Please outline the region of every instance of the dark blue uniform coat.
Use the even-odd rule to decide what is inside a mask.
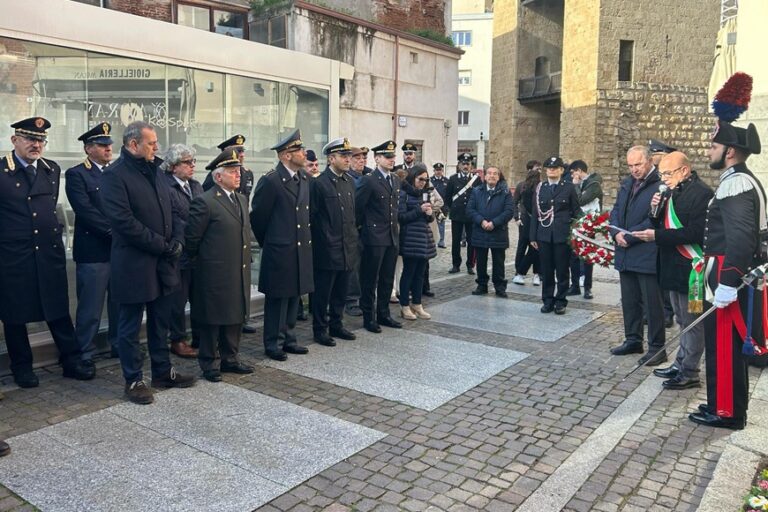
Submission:
[[[167,179],[158,168],[159,158],[152,162],[135,158],[122,147],[120,158],[107,168],[103,174],[102,199],[104,210],[112,228],[111,289],[115,302],[122,304],[149,303],[163,295],[171,294],[179,284],[177,261],[162,254],[172,246],[173,241],[184,243],[184,227],[178,212],[178,205],[171,192]]]
[[[279,162],[277,167],[259,180],[254,191],[250,220],[255,237],[262,249],[259,277],[259,291],[271,298],[287,298],[296,297],[314,291],[313,275],[311,226],[309,217],[310,213],[309,179],[304,171],[297,172],[298,181],[292,180],[289,171]]]
[[[355,199],[356,209],[357,226],[360,230],[363,245],[385,247],[392,246],[399,247],[398,199],[401,181],[395,174],[390,173],[392,183],[391,187],[378,169],[360,179],[362,183],[357,190]]]
[[[104,213],[101,197],[102,170],[87,158],[85,161],[71,168],[66,171],[65,191],[70,204],[75,214],[75,220],[73,250],[73,260],[77,263],[110,263],[111,235],[111,227]]]
[[[312,223],[311,227],[314,252],[314,271],[319,269],[339,271],[348,271],[355,267],[358,257],[358,234],[355,224],[355,186],[351,177],[345,172],[340,178],[328,167],[317,178],[310,181],[310,208]]]
[[[576,190],[572,183],[561,180],[555,186],[546,181],[540,184],[537,203],[537,195],[534,191],[532,208],[533,209],[531,223],[530,240],[551,243],[567,243],[569,238],[571,222],[582,215]],[[554,208],[554,219],[545,226],[539,220],[539,213],[548,211],[550,208]]]
[[[10,153],[0,159],[0,320],[9,324],[21,324],[45,320],[55,320],[69,315],[65,251],[62,239],[62,228],[56,216],[56,206],[59,192],[60,168],[54,161],[42,158],[37,161],[37,174],[34,182],[31,186],[17,157]]]

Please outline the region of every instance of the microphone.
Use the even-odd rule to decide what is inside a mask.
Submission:
[[[662,183],[659,187],[660,200],[658,204],[654,206],[651,206],[649,217],[654,220],[658,219],[660,215],[663,210],[667,200],[671,192],[668,186]]]

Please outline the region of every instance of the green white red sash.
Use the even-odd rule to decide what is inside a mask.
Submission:
[[[688,311],[691,313],[703,313],[704,284],[704,264],[705,260],[702,248],[699,244],[685,244],[676,246],[676,248],[681,255],[692,261],[692,268],[689,278]],[[679,229],[683,227],[675,211],[673,199],[670,197],[664,221],[664,224],[667,229]]]

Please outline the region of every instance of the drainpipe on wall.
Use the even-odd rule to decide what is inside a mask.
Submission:
[[[393,133],[392,140],[397,141],[398,115],[398,97],[399,75],[399,36],[395,34],[395,50],[394,54],[395,64],[393,104]]]

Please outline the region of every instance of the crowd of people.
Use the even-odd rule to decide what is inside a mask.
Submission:
[[[422,299],[430,295],[429,262],[446,243],[445,222],[451,221],[451,275],[459,272],[463,262],[477,283],[472,295],[487,295],[490,281],[497,297],[506,298],[505,255],[510,244],[508,226],[513,221],[519,228],[513,284],[524,285],[531,269],[534,286],[541,286],[542,313],[565,314],[569,295],[592,299],[592,265],[575,257],[569,243],[573,221],[585,213],[603,211],[602,178],[580,159],[567,164],[559,156],[528,163],[525,178],[512,189],[498,167],[472,170],[472,154],[459,155],[457,172],[446,179],[444,163],[434,163],[432,175],[415,157],[418,148],[407,142],[402,148],[404,163],[396,166],[397,144],[390,139],[372,148],[353,147],[345,137],[331,141],[321,149],[327,165],[321,172],[315,152],[305,148],[297,129],[273,147],[279,163],[254,184],[254,174],[244,165],[245,137],[238,134],[222,142],[202,186],[195,178],[195,148],[173,143],[159,159],[157,134],[151,125],[137,120],[125,128],[118,158],[113,162],[111,126],[103,122],[80,136],[87,158],[66,172],[66,193],[75,215],[73,253],[78,301],[74,323],[70,317],[64,246],[56,209],[61,171],[56,162],[43,157],[50,122],[37,116],[13,124],[12,152],[0,160],[0,312],[14,380],[21,388],[37,387],[26,324],[45,320],[56,344],[65,379],[94,379],[95,339],[105,303],[108,309],[111,357],[119,357],[128,400],[141,404],[153,403],[153,391],[144,378],[139,335],[144,315],[153,387],[190,387],[197,378],[177,372],[168,354],[197,358],[203,378],[219,383],[223,371],[246,375],[254,369],[239,358],[241,333],[250,332],[251,244],[254,237],[261,249],[258,288],[265,295],[263,341],[266,356],[278,361],[310,351],[298,342],[295,329],[307,293],[314,342],[331,347],[356,337],[344,324],[344,316],[362,316],[364,329],[374,333],[403,327],[390,313],[391,298],[397,300],[402,320],[430,320]],[[763,296],[739,284],[756,263],[760,234],[765,230],[765,194],[744,163],[761,148],[756,131],[721,122],[708,150],[712,168],[724,171],[715,193],[696,175],[686,154],[656,141],[627,150],[628,175],[621,183],[609,219],[620,285],[625,340],[610,352],[615,355],[643,354],[638,364],[656,366],[667,360],[665,302],[669,302],[683,334],[674,364],[654,370],[668,390],[699,386],[699,359],[706,352],[708,402],[691,415],[693,422],[742,429],[746,419],[746,360],[741,354],[745,330],[753,329],[751,350],[757,359],[765,354],[764,318],[744,318],[762,310]],[[687,330],[710,304],[719,309],[705,322]],[[373,152],[375,168],[366,167],[368,152]],[[190,328],[186,324],[186,305],[191,305]],[[0,456],[10,448],[0,441]],[[649,333],[644,350],[644,323]]]

